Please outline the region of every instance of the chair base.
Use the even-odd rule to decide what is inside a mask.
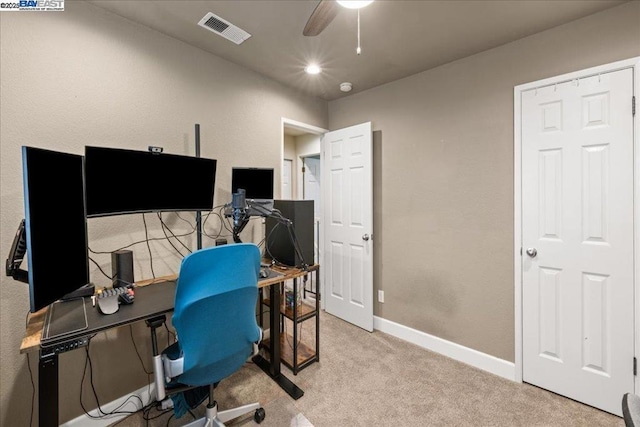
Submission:
[[[207,407],[205,417],[194,421],[186,425],[185,427],[225,427],[224,423],[228,421],[261,408],[260,403],[254,403],[246,405],[240,407],[218,412],[216,402],[213,406],[209,405]]]

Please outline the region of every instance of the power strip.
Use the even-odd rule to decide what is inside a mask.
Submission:
[[[77,349],[83,347],[87,346],[89,342],[89,337],[83,337],[72,340],[63,342],[49,346],[41,346],[41,356],[47,356],[54,355]]]

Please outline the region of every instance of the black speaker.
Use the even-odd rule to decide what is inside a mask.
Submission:
[[[314,265],[314,200],[274,200],[274,208],[280,211],[282,216],[292,221],[292,233],[297,241],[303,260],[298,255],[285,224],[279,224],[277,220],[267,216],[266,223],[266,251],[266,255],[271,257],[277,262],[290,266],[300,267],[303,261],[308,265]]]
[[[133,252],[130,250],[119,250],[111,253],[111,259],[113,283],[112,282],[113,287],[127,286],[134,283],[133,258]]]

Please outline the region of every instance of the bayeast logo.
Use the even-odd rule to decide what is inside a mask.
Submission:
[[[64,11],[64,0],[20,0],[16,2],[0,2],[0,11]]]
[[[37,8],[42,10],[51,9],[56,9],[64,6],[64,0],[21,0],[17,3],[20,5],[20,8]]]

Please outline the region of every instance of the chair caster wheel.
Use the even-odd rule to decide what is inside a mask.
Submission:
[[[257,408],[254,415],[254,421],[258,424],[259,424],[265,419],[266,415],[265,410],[262,408]]]

